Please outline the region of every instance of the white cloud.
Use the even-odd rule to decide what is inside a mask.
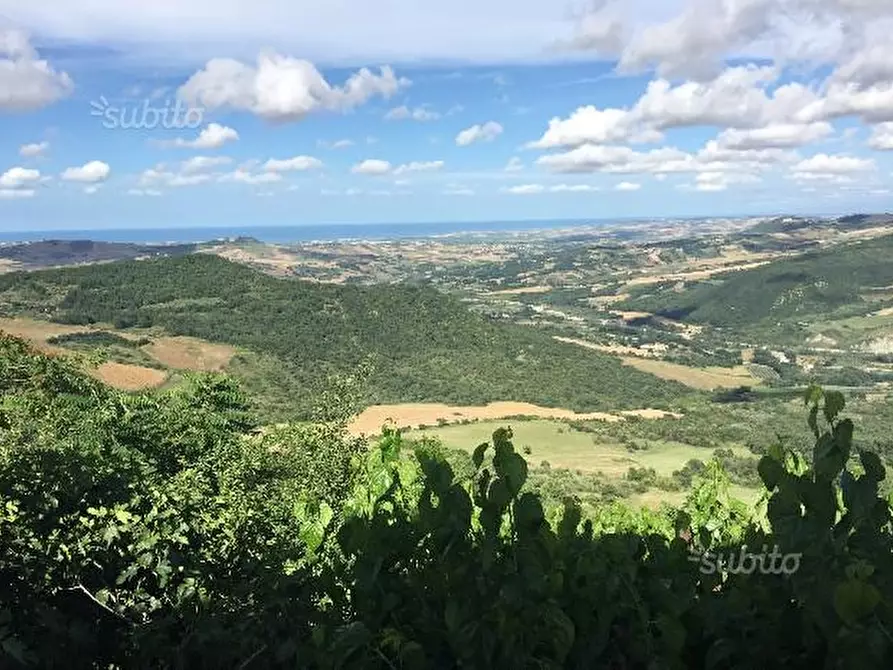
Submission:
[[[723,57],[732,50],[746,46],[767,32],[770,26],[770,10],[775,0],[696,0],[687,4],[682,13],[666,22],[649,25],[637,32],[624,49],[618,67],[624,71],[636,72],[655,65],[660,76],[669,77],[685,76],[700,79],[712,77],[721,69]]]
[[[88,195],[92,195],[97,193],[99,190],[99,186],[93,185],[92,186],[88,186],[84,188],[84,193]]]
[[[298,171],[306,171],[316,169],[323,167],[323,162],[312,156],[301,155],[292,158],[283,160],[271,159],[264,164],[263,169],[269,172]]]
[[[271,172],[253,173],[246,169],[242,168],[236,170],[219,176],[218,181],[223,182],[231,182],[242,183],[252,185],[274,183],[282,180],[282,175],[277,172]]]
[[[158,197],[162,196],[162,192],[156,189],[129,189],[127,192],[128,195],[135,196],[143,196]]]
[[[792,172],[796,174],[822,174],[837,175],[869,172],[877,169],[874,160],[838,155],[830,155],[821,153],[801,161],[792,167]]]
[[[443,192],[445,195],[462,196],[475,196],[475,190],[465,187],[451,187],[444,190]]]
[[[797,159],[796,153],[779,149],[742,150],[723,147],[715,140],[710,140],[698,153],[689,153],[673,147],[663,147],[641,152],[626,146],[586,144],[567,152],[542,156],[537,159],[536,164],[558,173],[578,173],[601,172],[621,174],[652,173],[692,173],[712,171],[735,172],[760,172],[779,164],[789,163]]]
[[[86,183],[96,183],[101,182],[108,178],[111,170],[109,165],[101,161],[95,160],[89,162],[82,166],[68,168],[61,173],[61,178],[66,181]]]
[[[833,127],[829,122],[819,122],[800,124],[784,123],[770,125],[759,128],[743,130],[731,128],[724,131],[720,134],[717,141],[722,146],[727,148],[744,150],[770,148],[785,148],[803,146],[824,139],[833,133]]]
[[[0,188],[0,200],[22,199],[31,198],[36,194],[36,191],[32,189],[12,189]]]
[[[874,126],[870,137],[868,143],[871,148],[878,150],[889,150],[893,151],[893,122],[888,122]]]
[[[0,110],[19,112],[36,110],[54,103],[70,95],[74,88],[71,78],[65,72],[58,72],[45,60],[40,59],[37,53],[31,46],[28,36],[21,31],[0,29]]]
[[[380,176],[390,174],[397,176],[409,173],[428,172],[436,171],[442,169],[445,165],[444,161],[415,161],[408,163],[399,165],[395,167],[390,162],[378,159],[367,159],[355,165],[351,169],[351,173],[374,176]]]
[[[196,156],[183,162],[180,167],[181,172],[187,174],[193,174],[216,168],[221,166],[231,164],[232,158],[221,156],[217,157],[201,156]]]
[[[570,39],[560,40],[554,46],[560,50],[585,50],[594,52],[600,55],[614,57],[622,51],[627,38],[627,31],[616,5],[606,0],[594,0],[589,10],[578,17],[575,33]]]
[[[440,114],[424,106],[418,107],[411,109],[405,105],[393,108],[384,115],[385,120],[412,120],[421,122],[437,120],[441,118]]]
[[[523,171],[524,167],[523,163],[520,158],[514,157],[509,160],[504,169],[504,171],[508,172],[512,172]]]
[[[558,193],[559,192],[576,193],[583,192],[595,192],[600,190],[598,187],[587,184],[560,184],[549,187],[549,191]]]
[[[180,164],[180,172],[174,172],[165,168],[164,164],[160,164],[143,172],[140,176],[139,183],[140,188],[163,186],[174,187],[184,187],[200,185],[209,182],[218,175],[204,171],[228,163],[230,160],[209,159],[203,160],[208,157],[196,157]]]
[[[588,144],[650,143],[663,140],[663,130],[682,127],[709,126],[730,129],[749,129],[751,134],[737,136],[736,143],[742,147],[775,146],[796,146],[799,137],[817,137],[828,131],[828,126],[812,119],[792,120],[796,115],[815,103],[818,98],[815,92],[799,83],[789,83],[778,87],[768,94],[767,87],[775,83],[780,72],[775,68],[751,66],[731,67],[708,82],[687,81],[676,85],[664,78],[651,81],[638,101],[629,109],[609,108],[601,109],[591,105],[578,108],[567,119],[553,118],[539,140],[528,144],[529,148],[545,149],[561,147],[573,148]]]
[[[760,178],[754,175],[725,172],[706,172],[696,175],[694,186],[694,190],[704,192],[719,192],[727,190],[731,185],[738,184],[760,183]]]
[[[40,157],[44,155],[49,148],[50,144],[46,141],[43,142],[26,144],[20,147],[19,154],[22,157],[29,158]]]
[[[343,112],[363,104],[376,95],[388,99],[411,82],[404,78],[398,79],[390,67],[383,67],[377,75],[365,67],[355,73],[340,87],[330,85],[311,62],[270,52],[260,53],[254,66],[230,58],[216,58],[208,62],[202,70],[194,74],[178,91],[178,95],[189,104],[198,105],[211,110],[230,109],[249,112],[266,119],[283,122],[300,120],[310,113],[323,110]]]
[[[779,87],[769,96],[765,88],[776,80],[780,72],[775,68],[749,65],[729,68],[713,79],[705,82],[689,81],[674,86],[669,80],[661,79],[651,81],[631,113],[635,121],[648,127],[663,130],[676,127],[707,126],[742,128],[756,128],[787,120],[790,115],[816,99],[816,94],[800,84],[794,83]]]
[[[476,124],[460,132],[457,136],[455,141],[458,146],[467,146],[477,142],[490,142],[503,133],[503,127],[498,122],[490,121],[484,124]]]
[[[172,147],[200,149],[204,150],[220,148],[229,142],[233,142],[239,140],[239,134],[235,129],[215,123],[211,123],[201,131],[196,139],[192,140],[187,140],[180,138],[162,143],[163,145]]]
[[[392,165],[387,161],[376,159],[367,159],[351,167],[351,172],[355,174],[369,175],[378,176],[390,173],[392,169]]]
[[[39,170],[20,167],[13,167],[4,172],[0,177],[0,187],[7,190],[18,189],[35,183],[40,181],[41,175]]]
[[[599,109],[593,106],[579,107],[568,119],[552,118],[543,136],[537,141],[530,143],[528,147],[542,149],[579,146],[587,143],[606,144],[632,140],[638,131],[639,125],[636,117],[627,110],[615,109]],[[659,134],[645,134],[645,139],[660,139]]]
[[[437,171],[443,168],[445,163],[441,160],[436,161],[418,162],[412,162],[398,166],[394,171],[395,176],[396,175],[413,172],[426,172]]]
[[[520,195],[539,194],[545,192],[545,187],[540,184],[527,184],[504,188],[505,193]]]
[[[629,192],[633,191],[637,191],[641,189],[641,184],[630,182],[624,182],[619,183],[615,186],[615,190],[620,191]]]

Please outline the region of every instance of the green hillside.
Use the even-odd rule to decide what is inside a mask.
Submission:
[[[371,287],[326,285],[272,277],[215,256],[199,254],[176,258],[165,258],[0,276],[0,303],[13,313],[47,314],[55,321],[72,324],[113,323],[119,328],[160,326],[170,333],[232,344],[249,350],[233,364],[253,393],[268,393],[270,405],[281,414],[307,411],[313,393],[331,373],[351,371],[369,359],[374,366],[366,403],[431,401],[473,404],[499,400],[514,400],[586,411],[665,405],[686,390],[680,386],[622,366],[614,358],[553,341],[547,334],[519,326],[497,324],[470,312],[463,304],[432,289],[408,286]]]
[[[625,302],[625,308],[652,312],[673,318],[723,327],[745,327],[767,322],[802,320],[815,315],[825,315],[843,308],[853,314],[863,314],[872,310],[872,305],[864,300],[864,292],[893,285],[893,235],[876,239],[807,253],[795,258],[780,260],[752,270],[730,273],[696,285],[679,292],[673,283],[650,288],[646,292]]]

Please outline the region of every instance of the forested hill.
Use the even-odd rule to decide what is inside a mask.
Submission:
[[[779,260],[755,269],[730,273],[679,292],[674,284],[650,288],[647,294],[628,301],[625,308],[651,312],[688,321],[709,323],[716,326],[737,327],[753,325],[766,320],[800,319],[812,315],[825,315],[836,309],[851,305],[857,313],[866,293],[893,285],[893,235],[867,241],[810,252],[794,258]],[[871,307],[865,302],[863,312]]]
[[[26,273],[15,273],[0,277],[0,303],[15,313],[48,313],[53,320],[71,324],[114,323],[118,328],[160,326],[172,334],[193,336],[243,347],[266,356],[270,370],[298,396],[323,383],[328,373],[350,371],[370,356],[375,367],[365,400],[371,402],[431,401],[465,403],[515,400],[586,411],[654,406],[662,407],[686,391],[683,387],[625,367],[612,357],[554,341],[550,336],[525,327],[498,324],[469,311],[462,303],[432,289],[407,286],[355,286],[318,284],[272,277],[215,256],[201,254]]]

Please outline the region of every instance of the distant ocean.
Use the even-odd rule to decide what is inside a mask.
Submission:
[[[584,227],[597,227],[630,222],[621,219],[601,220],[579,220],[512,221],[381,224],[352,224],[289,226],[259,226],[139,229],[76,229],[45,231],[0,232],[0,242],[18,242],[48,240],[85,240],[142,243],[189,243],[240,237],[251,237],[264,242],[277,243],[348,240],[382,240],[423,238],[478,233],[517,232]]]

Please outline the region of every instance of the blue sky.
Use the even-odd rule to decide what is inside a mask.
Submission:
[[[455,16],[424,10],[403,0],[360,4],[344,0],[339,25],[321,28],[335,17],[309,5],[295,34],[276,28],[304,6],[265,0],[251,19],[242,18],[252,4],[232,0],[193,3],[189,12],[176,3],[123,10],[109,0],[75,6],[48,0],[36,8],[4,6],[0,2],[0,66],[0,231],[343,223],[730,215],[890,210],[893,203],[893,49],[884,38],[893,10],[873,0],[730,0],[706,3],[595,2],[572,12],[545,2],[496,0],[483,9],[462,0],[466,30],[451,37],[436,28],[458,27]],[[773,11],[786,4],[787,13],[803,9],[811,21],[792,21],[781,35]],[[174,104],[192,116],[172,117]]]

